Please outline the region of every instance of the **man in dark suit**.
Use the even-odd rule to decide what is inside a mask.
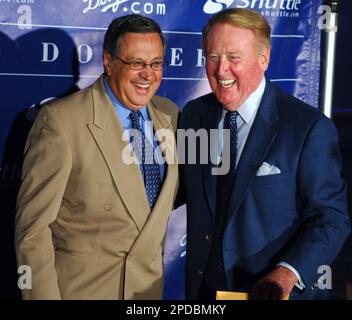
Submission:
[[[319,111],[278,89],[263,75],[269,66],[270,52],[270,26],[260,14],[246,9],[228,9],[211,17],[203,30],[203,44],[205,51],[207,76],[213,92],[189,102],[183,110],[180,121],[180,129],[205,130],[209,136],[217,129],[215,138],[206,143],[190,147],[190,138],[186,146],[186,164],[182,166],[181,172],[188,213],[187,230],[186,293],[188,299],[214,299],[217,290],[250,291],[252,299],[282,299],[290,293],[290,299],[310,299],[322,295],[325,291],[319,281],[319,267],[329,265],[337,255],[350,231],[346,202],[345,185],[341,178],[341,167],[337,136],[333,123]],[[190,164],[191,153],[197,151],[198,158],[195,164]],[[227,174],[213,174],[222,167],[227,169]],[[208,162],[201,159],[208,147]]]

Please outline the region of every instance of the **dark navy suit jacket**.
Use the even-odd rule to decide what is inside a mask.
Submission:
[[[263,97],[236,170],[235,179],[227,217],[223,240],[223,254],[228,290],[249,290],[254,283],[282,261],[292,265],[299,273],[306,286],[305,291],[294,290],[290,298],[313,298],[320,291],[316,284],[319,277],[318,268],[322,265],[330,265],[338,253],[350,232],[345,185],[341,177],[341,165],[337,134],[333,122],[320,112],[297,99],[284,93],[268,80]],[[181,166],[181,187],[187,203],[187,214],[186,298],[197,299],[210,248],[214,223],[216,200],[216,176],[211,174],[212,164],[201,164],[198,158],[195,164],[186,164]],[[220,118],[221,106],[212,93],[191,101],[184,107],[180,121],[180,129],[186,129],[216,129]],[[264,161],[279,168],[282,173],[273,175],[257,176],[256,172]],[[186,143],[186,162],[189,155]],[[214,146],[208,145],[212,151]]]

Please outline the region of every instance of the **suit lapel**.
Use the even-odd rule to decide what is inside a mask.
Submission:
[[[215,217],[216,203],[216,180],[217,176],[212,173],[212,168],[216,165],[212,163],[210,158],[206,164],[201,165],[202,171],[202,179],[203,187],[208,204],[213,217]],[[215,144],[210,142],[210,129],[218,129],[218,124],[221,111],[221,107],[219,103],[214,99],[213,105],[209,105],[208,112],[204,113],[201,117],[201,126],[199,127],[206,129],[208,136],[208,153],[215,152],[215,147],[217,143],[215,139]]]
[[[171,120],[170,116],[160,111],[152,99],[152,102],[147,105],[148,113],[153,123],[153,127],[155,136],[159,143],[159,147],[163,155],[166,155],[168,158],[168,163],[176,163],[176,152],[175,133],[171,125]]]
[[[158,249],[166,231],[168,217],[172,210],[172,206],[176,191],[176,187],[178,182],[178,168],[177,164],[175,134],[174,129],[172,125],[170,116],[164,113],[159,109],[157,104],[152,99],[151,103],[147,105],[149,115],[153,122],[154,132],[157,139],[162,153],[166,154],[165,171],[165,175],[160,193],[156,202],[142,230],[140,235],[134,243],[130,251],[130,254],[143,255],[147,245],[152,252],[157,252]],[[158,230],[157,234],[154,232]]]
[[[169,191],[173,189],[170,187],[177,182],[177,177],[178,171],[177,167],[176,146],[175,133],[173,128],[172,128],[170,116],[166,114],[159,110],[157,105],[153,101],[147,105],[148,111],[150,117],[153,122],[153,127],[155,136],[158,141],[161,152],[165,161],[165,175],[160,193],[153,209],[152,214],[154,216],[158,216],[155,213],[159,212],[160,204],[163,204],[170,196]],[[171,198],[168,202],[172,202]]]
[[[96,142],[105,160],[121,198],[129,212],[137,227],[141,231],[149,214],[150,210],[145,190],[143,179],[138,164],[126,164],[123,158],[123,154],[131,154],[132,149],[127,141],[123,141],[123,128],[113,107],[105,91],[102,76],[92,87],[93,96],[94,116],[93,124],[88,124],[88,127]]]
[[[274,125],[278,118],[276,106],[276,99],[275,90],[267,80],[266,88],[263,95],[257,114],[251,129],[244,148],[242,152],[241,157],[236,169],[234,184],[227,217],[227,223],[237,211],[245,196],[248,191],[249,187],[255,176],[258,169],[264,160],[277,134],[277,131]]]

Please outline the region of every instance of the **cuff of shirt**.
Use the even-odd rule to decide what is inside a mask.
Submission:
[[[291,265],[287,263],[282,261],[283,262],[278,263],[277,266],[282,266],[287,268],[293,272],[296,276],[298,279],[297,283],[295,285],[299,290],[303,290],[305,287],[305,285],[300,275],[295,268],[291,266]]]

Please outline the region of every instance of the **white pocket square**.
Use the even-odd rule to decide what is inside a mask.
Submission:
[[[262,164],[257,171],[256,176],[264,176],[269,175],[280,174],[281,172],[281,170],[277,167],[266,162],[263,162]]]

